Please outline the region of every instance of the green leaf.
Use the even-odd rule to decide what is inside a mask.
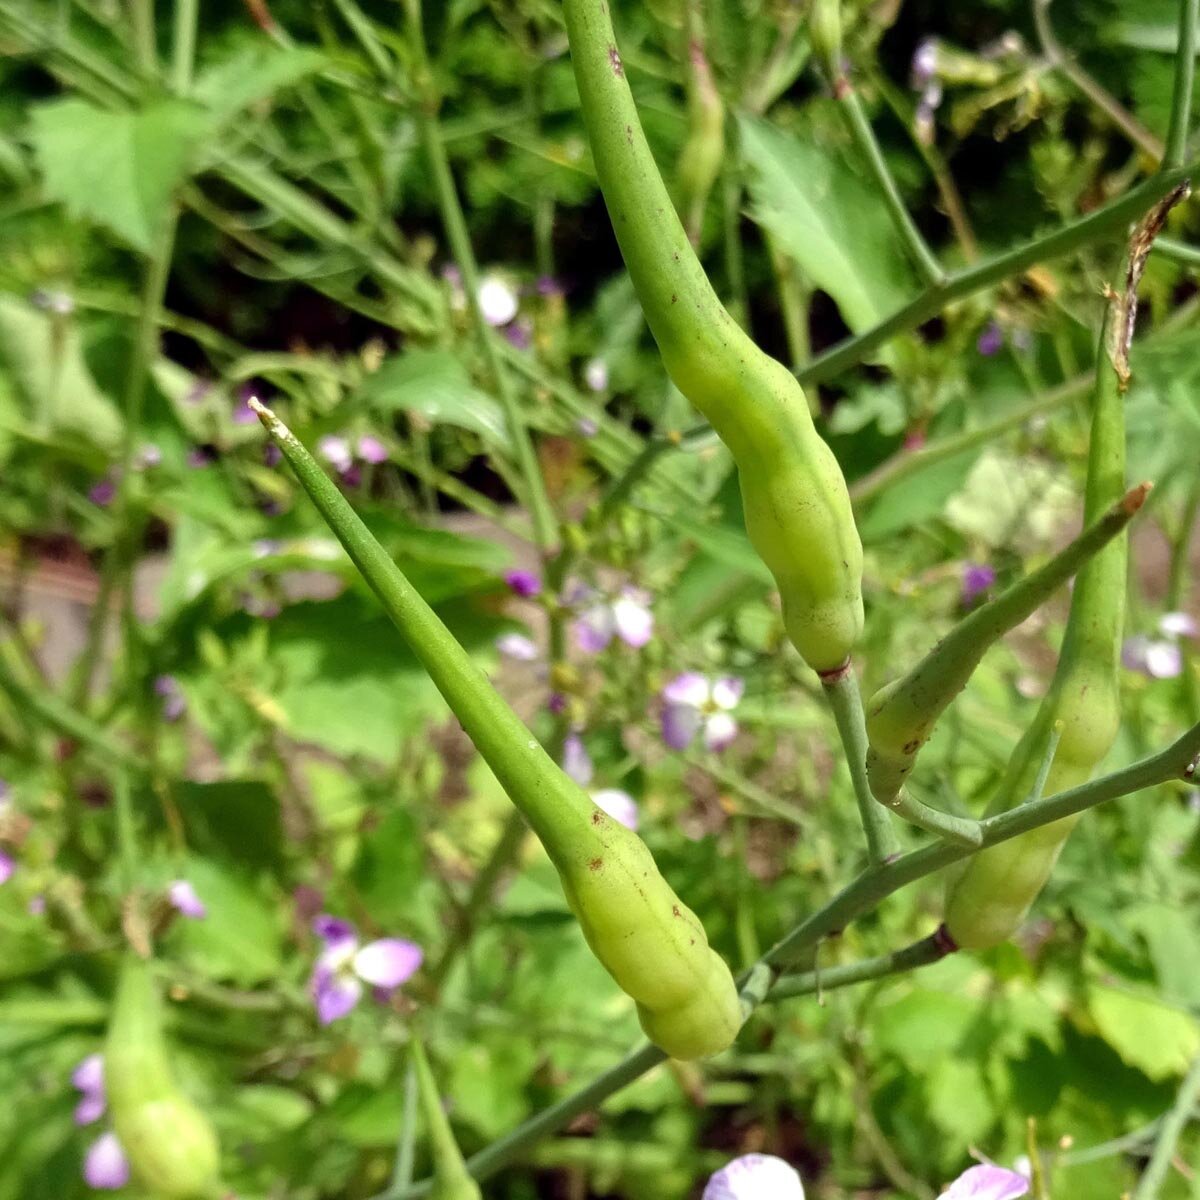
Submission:
[[[208,854],[218,854],[232,862],[258,867],[279,865],[282,855],[282,829],[278,803],[271,789],[258,780],[224,780],[211,783],[182,782],[178,785],[177,794],[189,846]]]
[[[776,239],[810,280],[835,300],[847,325],[856,332],[869,328],[914,295],[913,278],[879,194],[816,140],[803,141],[758,118],[743,117],[740,122],[743,153],[748,166],[752,217]]]
[[[508,437],[502,409],[496,401],[473,385],[466,368],[459,359],[448,351],[425,349],[409,351],[389,358],[368,379],[362,392],[367,402],[387,413],[401,411],[418,415],[434,425],[445,424],[475,432],[492,444],[507,447]]]
[[[247,986],[264,982],[276,976],[282,965],[282,940],[276,909],[268,899],[241,875],[210,860],[192,857],[188,862],[185,875],[206,907],[207,915],[201,920],[181,920],[175,927],[173,938],[177,939],[180,957],[193,968],[209,976]]]
[[[211,129],[211,118],[195,105],[175,100],[157,101],[138,110],[118,112],[104,111],[83,100],[71,98],[36,107],[31,120],[31,136],[46,195],[63,203],[72,215],[105,226],[138,250],[150,253],[169,213],[173,193],[189,172],[204,135]]]
[[[1127,1064],[1140,1070],[1152,1080],[1161,1081],[1183,1073],[1200,1048],[1200,1031],[1195,1020],[1184,1013],[1154,1001],[1109,987],[1095,986],[1089,990],[1089,1010],[1099,1033]]]
[[[313,49],[300,47],[274,48],[254,46],[209,67],[198,76],[191,97],[223,120],[320,70],[328,61],[325,55]]]
[[[950,1054],[957,1049],[978,1015],[977,1003],[965,997],[928,990],[914,990],[878,1011],[875,1024],[876,1041],[880,1048],[892,1052],[913,1071],[924,1072],[930,1063]]]
[[[0,364],[10,372],[18,391],[24,416],[33,428],[75,434],[106,452],[115,451],[121,437],[122,421],[115,407],[95,382],[84,356],[79,327],[72,321],[57,323],[54,318],[15,296],[0,294]]]
[[[925,1087],[928,1098],[928,1109],[931,1119],[960,1145],[968,1145],[982,1141],[996,1120],[997,1114],[980,1063],[951,1055],[944,1055],[927,1064]]]

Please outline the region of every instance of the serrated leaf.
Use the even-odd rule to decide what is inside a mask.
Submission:
[[[419,415],[434,425],[445,424],[475,432],[493,445],[508,447],[508,437],[502,409],[494,399],[476,388],[462,362],[451,353],[440,350],[414,350],[389,358],[370,376],[363,389],[364,398],[378,409],[387,412],[402,411]]]
[[[31,117],[31,138],[46,195],[63,203],[72,215],[105,226],[138,250],[150,252],[167,218],[174,191],[186,177],[213,119],[199,107],[179,100],[157,101],[138,110],[115,112],[102,110],[83,100],[71,98],[38,106]]]
[[[835,300],[848,326],[856,332],[870,327],[911,298],[915,291],[912,275],[879,195],[837,157],[815,142],[803,141],[758,118],[743,118],[740,123],[743,153],[748,166],[752,217],[768,230],[810,279]]]

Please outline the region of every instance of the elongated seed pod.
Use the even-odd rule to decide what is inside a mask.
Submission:
[[[215,1133],[201,1110],[180,1091],[174,1079],[164,1035],[161,998],[149,964],[130,952],[122,964],[104,1050],[105,1089],[114,1127],[136,1179],[153,1194],[171,1200],[209,1200],[218,1195],[219,1151]]]
[[[593,952],[623,990],[635,1000],[645,1033],[667,1054],[682,1059],[701,1057],[727,1048],[742,1023],[737,992],[728,967],[709,946],[702,924],[667,884],[642,840],[597,807],[586,793],[557,766],[363,524],[317,462],[279,420],[255,400],[251,402],[298,479],[460,721],[463,728],[542,843],[558,872],[567,899]]]
[[[816,432],[803,391],[789,370],[759,349],[724,308],[712,288],[680,222],[645,139],[625,75],[607,4],[594,0],[565,0],[564,10],[583,113],[599,179],[621,251],[666,369],[683,394],[706,416],[737,462],[748,537],[777,580],[788,636],[809,665],[821,672],[837,669],[846,661],[862,630],[862,551],[845,483],[835,457]]]
[[[476,1181],[470,1176],[443,1109],[437,1086],[421,1043],[414,1038],[410,1049],[416,1073],[418,1088],[430,1141],[433,1161],[433,1185],[430,1192],[431,1200],[482,1200],[482,1194]]]
[[[715,82],[704,46],[702,23],[695,9],[690,7],[687,50],[689,61],[688,88],[689,133],[680,154],[677,171],[680,199],[679,210],[685,222],[687,233],[693,244],[699,244],[706,204],[720,171],[725,151],[725,106]]]
[[[866,762],[868,778],[874,796],[885,805],[893,802],[941,714],[966,684],[989,647],[1033,613],[1060,586],[1123,531],[1142,506],[1151,486],[1143,483],[1126,494],[1099,519],[1038,570],[1025,577],[963,619],[906,674],[882,687],[866,704],[866,723],[869,745]]]
[[[1077,577],[1059,661],[1052,684],[1032,725],[1018,744],[990,811],[995,812],[1022,802],[1029,793],[1057,729],[1058,740],[1046,785],[1049,794],[1085,783],[1114,743],[1120,724],[1120,651],[1123,632],[1127,567],[1127,534],[1121,533],[1080,571]],[[963,948],[984,948],[1007,940],[1019,927],[1048,878],[1078,817],[1072,817],[984,850],[949,875],[944,922],[950,936]],[[1171,208],[1188,193],[1185,184],[1157,203],[1135,230],[1125,264],[1123,289],[1110,295],[1100,345],[1094,390],[1084,518],[1093,522],[1125,489],[1125,453],[1124,394],[1129,378],[1128,358],[1137,306],[1137,289],[1153,240]]]

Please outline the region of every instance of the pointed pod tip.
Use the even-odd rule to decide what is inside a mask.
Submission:
[[[247,401],[247,405],[257,416],[270,435],[278,441],[295,441],[294,435],[273,411],[252,395]]]
[[[1130,515],[1135,514],[1144,504],[1154,485],[1149,481],[1144,481],[1127,492],[1121,502],[1123,510]]]

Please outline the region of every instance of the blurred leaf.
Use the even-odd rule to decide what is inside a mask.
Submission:
[[[892,1053],[913,1070],[924,1071],[930,1063],[954,1052],[977,1017],[977,1005],[967,997],[915,988],[893,1003],[879,1009],[876,1020],[876,1038],[880,1048]]]
[[[964,487],[944,505],[946,521],[964,535],[977,538],[990,547],[1002,547],[1017,539],[1031,546],[1045,545],[1069,520],[1078,521],[1083,498],[1069,483],[1062,472],[1030,457],[1019,457],[991,447],[975,462]]]
[[[864,542],[883,540],[901,530],[922,524],[944,513],[948,499],[960,491],[980,453],[979,449],[968,449],[962,453],[933,464],[886,488],[871,502],[865,517],[859,519],[859,529]]]
[[[268,981],[278,974],[282,965],[282,940],[277,907],[243,876],[210,860],[194,857],[189,860],[185,874],[207,909],[207,916],[199,920],[181,920],[175,925],[172,937],[177,944],[180,958],[193,968],[213,978],[248,986]]]
[[[773,236],[813,283],[834,298],[848,326],[857,333],[903,305],[914,293],[912,275],[879,194],[821,144],[785,133],[761,118],[743,117],[740,122],[743,153],[749,168],[749,186],[753,218]]]
[[[1182,1073],[1200,1048],[1200,1030],[1195,1019],[1155,1001],[1112,988],[1096,985],[1088,990],[1088,1007],[1099,1033],[1127,1064],[1137,1068],[1153,1080],[1163,1080]]]
[[[109,112],[78,99],[71,98],[40,105],[31,114],[31,135],[46,195],[65,204],[71,215],[106,226],[138,250],[149,253],[165,223],[176,187],[187,177],[201,141],[211,128],[211,120],[199,107],[176,100],[159,100],[135,111]]]
[[[189,845],[203,854],[218,854],[232,862],[257,867],[278,866],[282,858],[282,832],[278,802],[272,790],[265,784],[256,780],[224,780],[210,783],[184,782],[178,785],[176,796],[183,819]]]
[[[982,1140],[996,1120],[996,1110],[979,1062],[945,1053],[926,1065],[927,1073],[925,1088],[928,1099],[930,1116],[957,1143],[963,1145],[976,1144]]]
[[[285,48],[255,45],[203,70],[196,79],[191,98],[206,107],[223,121],[240,110],[270,97],[277,91],[293,84],[321,69],[328,61],[325,55],[313,49],[292,46]]]
[[[444,350],[420,349],[389,357],[366,381],[361,394],[368,403],[385,412],[402,411],[418,415],[433,425],[447,424],[477,433],[491,444],[507,448],[509,442],[502,409],[494,399],[474,386],[464,365],[454,354]]]
[[[96,383],[84,356],[79,326],[72,320],[57,319],[12,295],[0,295],[0,362],[12,373],[27,420],[34,429],[68,432],[82,437],[107,452],[114,452],[121,438],[122,420],[113,404]]]

